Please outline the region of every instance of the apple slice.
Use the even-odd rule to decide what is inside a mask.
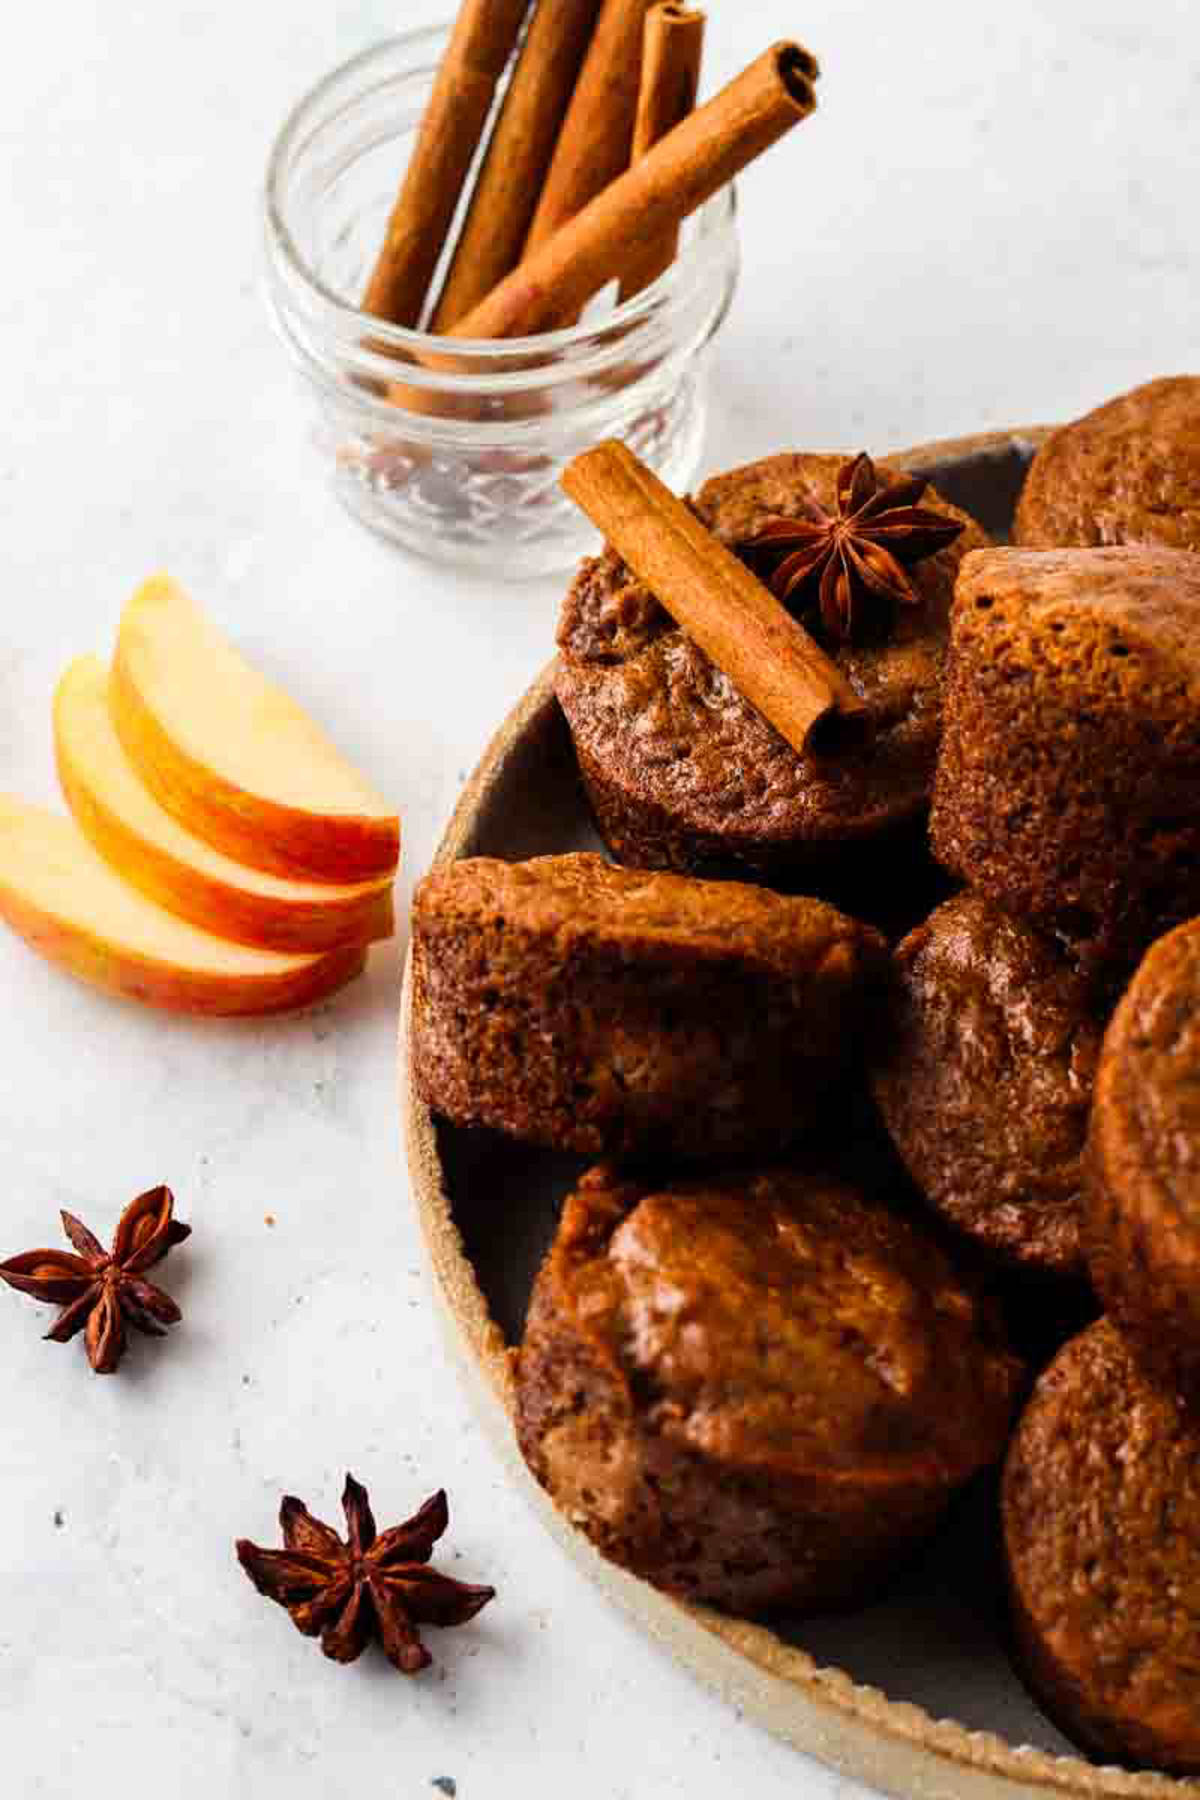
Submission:
[[[286,952],[319,952],[389,937],[394,928],[391,878],[350,885],[299,882],[244,867],[190,833],[158,804],[127,759],[111,719],[108,672],[98,658],[87,656],[74,661],[61,680],[54,699],[55,742],[61,788],[75,819],[96,850],[121,874],[165,909],[236,942]]]
[[[95,987],[153,1005],[199,1014],[256,1014],[293,1008],[326,996],[362,970],[366,952],[352,946],[320,957],[285,955],[227,942],[163,910],[118,876],[92,847],[74,822],[10,797],[0,795],[0,916],[44,956]]]
[[[399,856],[399,820],[291,697],[254,671],[175,582],[161,575],[148,581],[126,606],[120,628],[110,690],[114,724],[128,756],[161,805],[194,834],[245,864],[287,877],[352,883],[392,874]]]

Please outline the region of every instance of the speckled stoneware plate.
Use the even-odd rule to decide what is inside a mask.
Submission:
[[[509,1350],[519,1339],[533,1276],[551,1237],[561,1200],[585,1163],[436,1122],[411,1090],[406,1049],[411,974],[407,970],[402,1005],[402,1101],[413,1191],[454,1343],[486,1427],[542,1520],[583,1570],[685,1666],[776,1734],[833,1766],[889,1793],[931,1800],[1014,1800],[1018,1795],[1139,1796],[1197,1795],[1200,1784],[1092,1765],[1081,1758],[1035,1707],[1010,1667],[1004,1648],[1004,1598],[998,1569],[981,1568],[980,1546],[996,1536],[969,1503],[916,1569],[865,1612],[770,1630],[673,1601],[600,1558],[583,1536],[559,1516],[524,1468],[512,1430],[513,1385]],[[519,860],[535,855],[599,847],[577,784],[570,739],[552,694],[553,668],[548,668],[501,727],[468,786],[437,854],[438,865],[476,854]],[[901,458],[1000,537],[1006,536],[1025,468],[1043,432],[1024,429],[918,447]]]

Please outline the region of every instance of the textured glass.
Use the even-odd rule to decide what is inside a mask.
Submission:
[[[705,426],[706,350],[731,300],[739,269],[733,192],[720,194],[685,227],[679,259],[654,287],[620,307],[599,295],[578,327],[536,338],[455,346],[453,367],[446,367],[447,341],[376,322],[357,309],[447,37],[442,28],[389,40],[343,66],[302,101],[285,125],[272,154],[266,192],[267,288],[275,322],[314,403],[316,446],[346,506],[370,528],[416,552],[509,577],[563,569],[594,541],[594,532],[557,486],[564,463],[605,436],[622,437],[675,488],[686,487],[696,472]]]

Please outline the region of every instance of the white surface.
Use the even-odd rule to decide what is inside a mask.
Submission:
[[[151,1182],[170,1181],[196,1234],[162,1271],[186,1318],[167,1344],[138,1343],[116,1380],[92,1378],[79,1348],[43,1344],[44,1309],[0,1292],[4,1414],[0,1451],[0,1724],[5,1796],[420,1796],[445,1774],[465,1800],[489,1796],[830,1795],[851,1791],[709,1699],[613,1614],[545,1540],[477,1434],[440,1341],[396,1140],[393,1033],[400,946],[375,955],[369,979],[319,1016],[256,1028],[173,1022],[80,989],[1,936],[4,1175],[0,1255],[52,1240],[60,1204],[107,1234],[121,1205]],[[257,189],[269,139],[291,99],[334,61],[394,26],[432,22],[448,0],[295,5],[66,0],[23,9],[1,57],[0,510],[6,601],[0,651],[0,786],[51,797],[50,691],[69,656],[109,645],[121,603],[142,575],[166,565],[321,718],[404,813],[406,897],[487,734],[549,652],[555,587],[494,588],[421,567],[366,537],[327,497],[305,442],[307,415],[257,302]],[[799,31],[823,58],[822,112],[743,184],[745,282],[718,352],[711,467],[786,445],[883,448],[1002,423],[1067,416],[1149,375],[1198,367],[1195,171],[1200,159],[1200,28],[1189,0],[1132,9],[1110,0],[879,7],[875,0],[714,0],[710,83],[779,36]],[[279,1494],[294,1491],[331,1519],[347,1466],[369,1484],[382,1524],[397,1521],[440,1482],[452,1495],[449,1567],[501,1590],[474,1629],[430,1635],[437,1670],[406,1683],[374,1655],[340,1671],[251,1590],[232,1559],[237,1534],[273,1542]]]

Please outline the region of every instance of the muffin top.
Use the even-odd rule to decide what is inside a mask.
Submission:
[[[1200,1430],[1173,1395],[1142,1378],[1115,1327],[1104,1319],[1067,1345],[1040,1379],[1012,1443],[1003,1486],[1005,1533],[1017,1618],[1039,1685],[1095,1746],[1168,1766],[1200,1769]]]
[[[1158,700],[1170,717],[1200,705],[1200,558],[1193,553],[1159,548],[1112,547],[1095,549],[1039,550],[990,549],[969,554],[963,561],[953,612],[954,646],[978,658],[997,682],[1009,679],[1005,670],[1018,662],[1034,675],[1036,684],[1055,683],[1065,704],[1080,691],[1105,696],[1116,707],[1144,710]]]
[[[1012,1261],[1066,1273],[1080,1273],[1081,1160],[1103,1023],[1089,986],[1060,948],[974,894],[966,891],[941,906],[896,952],[890,1027],[881,1044],[873,1081],[887,1123],[917,1183],[946,1218],[986,1247]]]
[[[418,886],[413,916],[422,930],[477,929],[490,922],[552,942],[561,959],[587,943],[610,945],[624,956],[645,953],[660,959],[682,956],[693,963],[732,957],[790,978],[801,972],[848,977],[862,964],[863,969],[884,964],[884,944],[879,934],[817,899],[785,896],[748,883],[711,881],[619,868],[595,853],[566,853],[513,864],[490,858],[465,859],[433,872]]]
[[[820,1168],[788,1168],[643,1186],[603,1167],[590,1172],[570,1201],[541,1281],[560,1316],[565,1312],[600,1357],[619,1365],[651,1431],[722,1465],[788,1479],[847,1472],[896,1482],[956,1480],[997,1456],[1003,1447],[1019,1372],[989,1312],[931,1240],[844,1180]]]
[[[564,604],[557,638],[563,655],[557,691],[580,752],[601,767],[605,780],[667,810],[696,831],[739,845],[860,836],[911,817],[926,804],[940,727],[941,686],[954,581],[964,553],[989,541],[977,524],[929,489],[921,504],[964,524],[961,537],[908,571],[920,604],[900,607],[892,630],[879,641],[832,646],[833,657],[866,704],[875,733],[867,745],[826,757],[794,751],[678,626],[612,550],[583,564]],[[693,504],[701,520],[728,546],[744,544],[772,517],[797,518],[811,500],[836,513],[836,482],[842,456],[781,454],[708,481]],[[900,472],[881,465],[881,475],[898,481]]]
[[[1200,550],[1200,377],[1182,376],[1155,380],[1111,401],[1081,419],[1056,431],[1038,452],[1032,464],[1017,509],[1013,541],[1029,547],[1089,546],[1135,544]]]
[[[1117,1009],[1104,1042],[1092,1132],[1108,1184],[1120,1183],[1120,1200],[1154,1228],[1165,1256],[1189,1262],[1200,1275],[1200,920],[1194,920],[1165,935],[1148,952]]]

